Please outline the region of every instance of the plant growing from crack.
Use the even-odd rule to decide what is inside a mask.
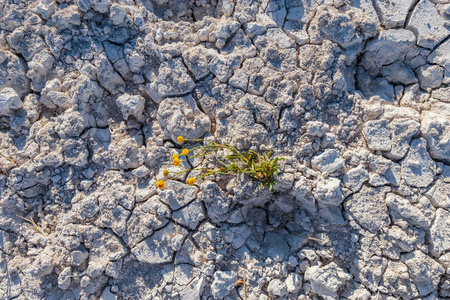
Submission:
[[[212,141],[203,139],[191,140],[186,140],[180,136],[177,139],[181,145],[184,141],[199,142],[203,142],[203,146],[195,147],[191,149],[183,148],[181,155],[186,158],[182,161],[179,155],[173,153],[173,165],[176,167],[182,166],[182,162],[186,161],[192,158],[203,157],[210,155],[214,155],[218,150],[227,150],[230,154],[225,157],[227,162],[217,160],[219,167],[214,169],[201,167],[193,168],[186,168],[183,166],[181,171],[169,171],[165,169],[163,172],[165,179],[171,174],[175,175],[167,180],[159,179],[156,184],[159,189],[164,189],[166,182],[177,178],[185,173],[193,171],[200,171],[202,175],[195,177],[191,177],[186,180],[187,184],[192,185],[197,181],[209,176],[219,174],[219,175],[238,174],[242,173],[249,175],[252,181],[256,180],[260,183],[259,188],[263,189],[268,187],[270,191],[275,192],[274,187],[276,183],[274,176],[277,174],[279,167],[277,163],[285,158],[274,157],[272,160],[272,151],[262,154],[256,152],[252,150],[244,151],[239,151],[233,146],[229,144],[222,144]]]

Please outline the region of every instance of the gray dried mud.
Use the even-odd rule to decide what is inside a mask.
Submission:
[[[0,299],[261,299],[345,299],[354,300],[385,299],[450,299],[450,0],[320,0],[190,0],[0,0],[0,154]],[[238,149],[272,150],[286,161],[282,161],[275,194],[260,189],[246,177],[210,177],[189,187],[182,176],[158,191],[155,182],[170,165],[172,154],[182,152],[176,138],[180,135],[187,139],[206,138],[235,145]],[[36,231],[21,217],[33,219],[43,232]],[[208,165],[214,161],[194,159],[190,165]],[[247,289],[234,283],[244,279]]]

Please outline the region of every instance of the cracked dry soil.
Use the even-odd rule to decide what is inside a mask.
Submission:
[[[354,300],[385,299],[450,299],[450,1],[446,0],[194,0],[0,0],[0,269],[0,299],[228,299],[345,299]],[[155,189],[173,154],[181,152],[178,135],[188,139],[208,138],[235,145],[238,149],[270,150],[287,159],[281,163],[276,193],[260,190],[247,177],[212,177],[190,186],[182,179],[168,182],[164,190]],[[214,161],[194,159],[191,165],[209,165]],[[43,232],[38,231],[22,218],[32,218]]]

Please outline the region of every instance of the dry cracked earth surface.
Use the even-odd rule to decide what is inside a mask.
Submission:
[[[260,299],[387,299],[450,299],[450,0],[190,0],[0,0],[0,154],[0,299]],[[246,176],[209,177],[189,187],[183,177],[167,183],[165,190],[157,190],[155,184],[182,146],[195,147],[193,141],[180,145],[175,138],[180,135],[188,139],[204,138],[232,144],[241,149],[270,150],[287,159],[281,163],[275,194],[261,189]],[[214,164],[213,158],[190,160],[192,166]],[[34,220],[42,233],[21,217]],[[238,280],[246,281],[246,285],[235,285]]]

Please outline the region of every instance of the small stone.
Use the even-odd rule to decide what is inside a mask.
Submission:
[[[333,262],[324,266],[314,266],[307,269],[305,273],[305,279],[309,281],[311,285],[312,292],[316,293],[324,297],[330,297],[330,299],[338,299],[337,291],[348,281],[352,279],[352,276],[339,267],[336,263]]]
[[[436,45],[447,37],[450,31],[445,24],[444,18],[442,18],[436,6],[432,1],[426,0],[421,0],[415,7],[410,18],[407,28],[411,27],[413,29],[417,32],[417,45],[423,47],[430,49],[433,49]]]
[[[285,283],[278,279],[274,279],[272,280],[271,280],[267,288],[268,293],[272,296],[276,296],[283,297],[285,294],[286,296],[287,288],[287,287]]]
[[[71,276],[72,270],[71,272],[71,267],[65,267],[59,275],[58,278],[58,287],[63,290],[65,290],[69,288],[71,281]]]
[[[441,85],[444,75],[444,68],[438,65],[427,65],[429,64],[422,66],[417,69],[417,75],[419,82],[420,87],[428,92],[430,92]]]
[[[130,115],[137,117],[135,118],[140,118],[143,112],[145,104],[145,100],[142,96],[138,95],[130,95],[125,93],[117,98],[116,100],[116,104],[120,109],[122,113],[123,118],[126,120],[128,119]]]
[[[401,255],[401,261],[405,263],[408,266],[409,272],[416,285],[420,295],[424,296],[436,290],[440,281],[441,277],[445,272],[444,267],[433,259],[419,250],[406,254]]]
[[[361,190],[348,198],[348,199],[345,203],[345,211],[353,218],[364,228],[373,233],[374,233],[388,225],[390,221],[387,208],[384,199],[385,194],[391,190],[387,187],[374,188],[363,186]]]
[[[178,226],[176,226],[172,223],[171,223],[164,228],[157,231],[151,236],[136,245],[131,251],[136,257],[138,261],[143,262],[150,264],[154,264],[171,263],[173,255],[175,250],[173,250],[172,245],[175,241],[178,236],[181,242],[187,234],[187,230]]]
[[[397,195],[389,192],[386,196],[386,203],[389,208],[390,213],[395,224],[399,225],[400,227],[415,226],[424,230],[428,229],[431,223],[429,219],[423,215],[419,208],[413,206],[408,200]]]
[[[387,151],[391,150],[391,144],[389,124],[389,120],[376,120],[372,121],[367,121],[363,129],[363,133],[364,137],[367,142],[369,149],[376,150]]]
[[[0,115],[3,116],[10,116],[13,112],[13,111],[18,109],[22,107],[22,101],[19,96],[14,89],[9,87],[4,87],[0,92]]]
[[[287,292],[290,293],[294,294],[300,291],[302,287],[302,277],[297,273],[293,273],[289,274],[285,281],[285,282],[287,288]]]
[[[344,161],[341,157],[338,151],[333,149],[327,149],[321,154],[312,158],[311,163],[313,168],[322,172],[328,174],[341,170],[344,166],[345,162]]]
[[[211,292],[214,298],[214,299],[223,298],[229,294],[234,287],[237,279],[237,275],[234,272],[230,271],[216,271],[214,274],[213,281],[211,285]]]
[[[89,256],[89,252],[86,249],[82,248],[79,250],[72,251],[71,255],[72,259],[72,264],[75,266],[79,266],[87,260]]]
[[[446,210],[439,208],[436,212],[436,216],[433,224],[430,228],[430,237],[429,239],[431,243],[430,250],[433,253],[438,256],[443,255],[441,254],[450,249],[450,213]]]
[[[345,174],[343,178],[343,182],[344,186],[350,189],[354,192],[356,192],[360,190],[362,185],[369,179],[369,174],[368,172],[363,165],[360,165],[356,167],[351,169]]]
[[[427,146],[426,140],[423,138],[412,140],[409,151],[401,165],[401,173],[402,177],[408,185],[416,187],[426,187],[431,184],[434,180],[435,172],[435,163],[428,154],[426,146]]]
[[[145,86],[145,89],[148,94],[156,103],[160,103],[165,98],[171,96],[179,96],[191,92],[196,86],[194,82],[187,72],[180,58],[176,58],[169,61],[163,62],[159,68],[157,77],[150,83]]]
[[[344,198],[340,185],[340,180],[337,178],[333,178],[331,177],[326,179],[322,178],[319,179],[316,184],[316,188],[313,190],[313,194],[317,201],[319,205],[331,205],[333,206],[341,204]]]

